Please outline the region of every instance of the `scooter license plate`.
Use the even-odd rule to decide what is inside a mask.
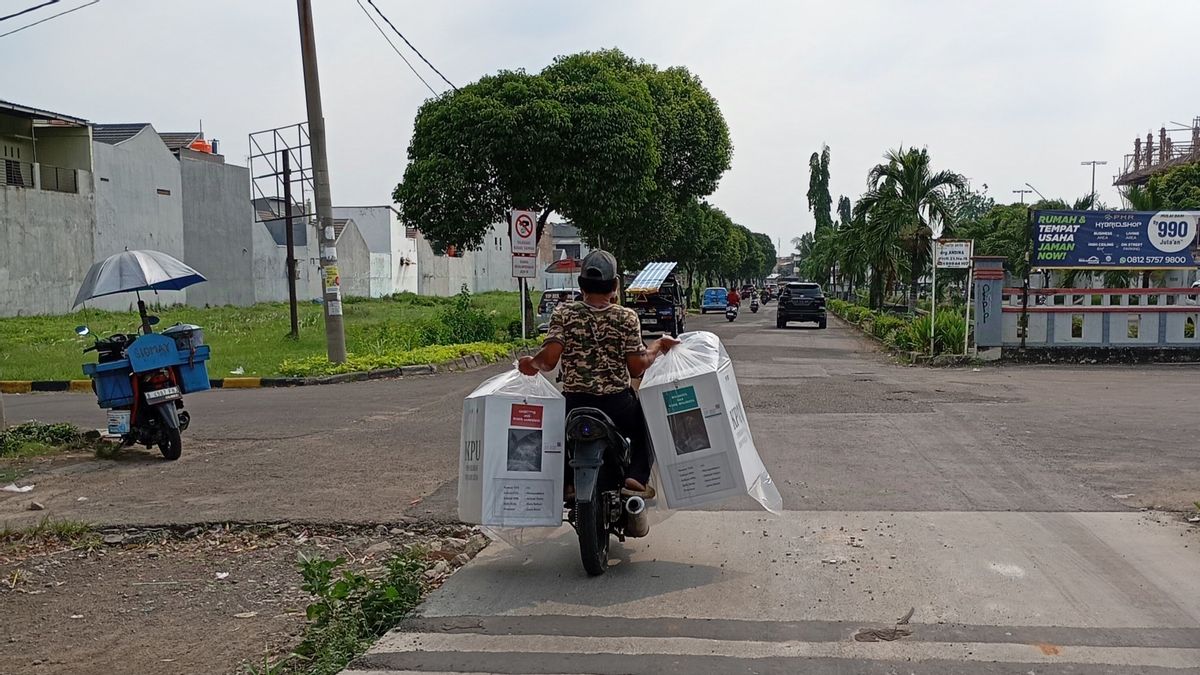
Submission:
[[[174,386],[161,389],[148,391],[145,394],[146,401],[149,403],[155,403],[173,400],[180,398],[180,391],[178,387]]]
[[[130,429],[130,419],[131,415],[130,411],[124,410],[108,411],[107,421],[108,433],[111,435],[120,435],[128,433]]]

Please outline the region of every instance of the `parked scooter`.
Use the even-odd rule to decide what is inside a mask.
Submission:
[[[165,460],[178,460],[182,451],[182,433],[189,426],[190,416],[184,409],[182,398],[184,394],[210,389],[206,365],[210,352],[199,326],[177,324],[160,334],[152,332],[160,318],[149,315],[140,291],[179,290],[206,280],[200,273],[168,255],[155,251],[130,251],[126,250],[95,263],[88,272],[76,297],[75,306],[91,298],[126,292],[137,292],[141,334],[116,334],[104,339],[96,339],[93,346],[83,351],[98,351],[98,362],[83,364],[83,372],[89,376],[100,407],[108,409],[108,432],[121,438],[123,445],[143,444],[147,447],[157,445]],[[91,333],[85,325],[75,330],[82,337]]]
[[[733,322],[737,318],[738,312],[738,305],[734,304],[728,304],[725,313],[726,318],[729,322]]]
[[[750,304],[750,309],[752,313],[757,313],[759,306],[759,300],[756,294],[755,296],[752,296]]]
[[[642,537],[648,535],[649,527],[645,500],[640,496],[624,494],[623,487],[631,461],[631,445],[618,431],[611,419],[601,410],[583,407],[572,410],[566,419],[566,445],[568,464],[573,470],[576,495],[573,504],[568,503],[568,521],[577,532],[583,566],[589,575],[596,576],[604,573],[608,565],[610,536],[615,535],[622,542],[628,537]]]
[[[190,415],[184,408],[183,394],[210,388],[205,363],[209,357],[209,347],[202,344],[202,331],[192,325],[177,325],[161,334],[116,334],[106,338],[99,338],[83,352],[98,351],[99,363],[83,365],[83,370],[91,379],[100,407],[108,409],[108,432],[121,438],[122,445],[142,444],[147,447],[157,446],[165,460],[176,460],[182,455],[182,432],[189,427]],[[147,316],[144,324],[151,326],[158,324],[158,317]],[[91,333],[85,325],[75,329],[81,337]]]

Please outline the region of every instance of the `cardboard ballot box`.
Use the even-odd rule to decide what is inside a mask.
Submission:
[[[781,512],[782,500],[755,448],[731,361],[718,337],[710,332],[692,332],[680,336],[681,343],[655,361],[643,376],[639,396],[650,433],[667,506],[671,508],[693,507],[747,493],[772,512]]]
[[[459,519],[465,522],[500,527],[560,526],[562,522],[565,451],[565,399],[544,376],[526,376],[514,370],[486,380],[464,400],[460,453],[458,493]]]

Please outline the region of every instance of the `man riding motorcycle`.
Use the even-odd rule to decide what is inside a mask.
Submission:
[[[627,491],[649,498],[655,493],[648,483],[653,461],[641,406],[631,387],[631,377],[640,377],[656,358],[680,342],[665,336],[652,342],[648,348],[643,344],[639,318],[633,310],[612,302],[617,290],[618,270],[616,259],[606,251],[594,250],[583,259],[578,280],[583,300],[559,304],[553,312],[543,346],[536,355],[521,357],[518,367],[526,376],[550,371],[560,364],[567,412],[580,407],[598,408],[610,417],[622,435],[630,440],[632,460],[625,486]],[[568,499],[574,486],[568,485]]]

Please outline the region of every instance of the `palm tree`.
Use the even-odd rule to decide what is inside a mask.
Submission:
[[[871,233],[881,242],[896,242],[892,248],[903,250],[906,261],[892,261],[891,268],[897,272],[902,262],[906,263],[908,278],[908,304],[910,312],[916,308],[918,282],[929,263],[931,241],[942,228],[953,223],[952,208],[948,199],[951,190],[966,189],[966,178],[960,174],[949,171],[933,171],[927,149],[903,148],[886,152],[884,157],[886,161],[872,168],[868,175],[868,190],[859,201],[863,210],[871,213],[869,220]]]

